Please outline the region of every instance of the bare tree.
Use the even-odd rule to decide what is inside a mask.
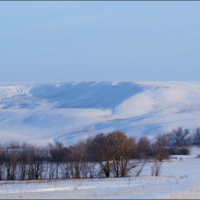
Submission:
[[[109,143],[110,149],[111,153],[112,151],[113,168],[115,172],[116,177],[122,176],[120,177],[125,177],[130,170],[136,167],[136,163],[134,162],[129,162],[130,160],[133,156],[136,151],[136,143],[134,138],[127,138],[126,134],[120,131],[113,131],[107,135],[107,139]]]
[[[169,149],[166,147],[169,146],[170,142],[170,135],[168,134],[159,134],[156,138],[155,142],[152,145],[152,149],[154,157],[155,158],[159,160],[160,162],[164,159],[168,159],[169,157]]]
[[[28,172],[28,165],[30,157],[31,151],[31,145],[30,147],[27,143],[23,143],[19,150],[18,155],[18,159],[19,173],[19,177],[21,180],[25,180]]]
[[[137,145],[137,157],[142,158],[144,158],[144,156],[152,156],[151,142],[150,141],[147,137],[142,137],[138,140]]]
[[[199,127],[194,131],[193,136],[193,144],[196,144],[194,145],[200,146],[200,127]]]
[[[178,129],[173,129],[170,133],[171,145],[176,155],[177,154],[181,154],[182,148],[187,148],[188,146],[188,144],[190,140],[190,131],[188,129],[184,129],[181,127],[176,128]]]
[[[51,157],[52,155],[52,160],[54,163],[54,165],[50,165],[51,176],[52,175],[55,173],[51,173],[54,171],[56,173],[56,177],[58,180],[59,176],[59,171],[60,165],[63,160],[64,152],[63,144],[58,142],[55,145],[51,144],[49,144],[50,151]],[[54,169],[55,167],[55,171]]]
[[[44,148],[38,147],[32,147],[30,150],[30,154],[28,164],[28,175],[29,179],[42,179],[43,172],[44,168],[44,159],[46,152]]]
[[[147,162],[146,160],[142,160],[144,161],[139,163],[141,164],[137,166],[139,167],[136,167],[135,172],[135,176],[138,177],[141,173],[143,169]]]
[[[0,151],[0,180],[3,180],[4,178],[5,168],[5,164],[4,166],[5,162],[5,150],[1,148]]]
[[[17,151],[12,149],[9,147],[7,147],[5,153],[5,165],[7,180],[14,180],[16,175],[17,163]]]
[[[162,161],[161,163],[158,159],[154,159],[153,162],[152,166],[151,167],[151,175],[154,176],[159,176],[161,171]]]
[[[83,141],[79,141],[77,144],[71,147],[71,152],[70,157],[71,155],[70,162],[70,168],[72,178],[78,178],[76,179],[82,178],[86,178],[87,176],[87,159],[86,155],[87,143]]]
[[[109,143],[105,134],[101,133],[100,133],[93,137],[89,137],[87,141],[87,151],[91,161],[99,163],[101,170],[105,175],[106,177],[110,177],[111,171],[111,165],[112,165],[111,161],[113,157],[113,153],[111,149],[110,148]]]

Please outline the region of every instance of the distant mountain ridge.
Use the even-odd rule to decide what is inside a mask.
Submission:
[[[200,125],[200,82],[134,82],[112,81],[93,81],[91,82],[59,82],[37,83],[0,83],[0,138],[2,141],[15,139],[37,143],[44,143],[60,141],[66,144],[72,144],[78,140],[85,138],[89,135],[93,135],[102,132],[106,133],[115,130],[120,130],[124,131],[129,135],[137,138],[142,135],[150,137],[154,137],[157,133],[168,131],[179,126],[186,127],[192,129]]]

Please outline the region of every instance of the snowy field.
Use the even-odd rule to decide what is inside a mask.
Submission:
[[[21,141],[41,143],[45,144],[49,142],[63,142],[67,145],[73,144],[79,140],[85,138],[89,135],[93,135],[102,132],[106,133],[115,130],[122,130],[129,136],[133,136],[137,138],[143,135],[152,137],[159,132],[169,131],[177,126],[181,126],[193,129],[200,125],[200,82],[111,82],[93,82],[45,83],[0,83],[0,138],[2,141],[16,139]]]
[[[151,170],[152,162],[148,163],[139,177],[130,176],[126,178],[90,179],[86,179],[47,181],[5,181],[0,182],[0,198],[4,199],[11,198],[32,198],[45,199],[50,198],[55,199],[59,199],[63,198],[68,199],[79,198],[77,199],[96,198],[124,199],[133,198],[140,199],[149,198],[168,198],[172,199],[177,198],[200,198],[200,175],[199,171],[200,167],[200,158],[197,158],[197,154],[193,154],[193,150],[192,155],[186,156],[172,156],[178,159],[171,159],[168,161],[164,161],[161,170],[160,176],[156,177],[151,177]],[[194,153],[200,152],[198,149]]]

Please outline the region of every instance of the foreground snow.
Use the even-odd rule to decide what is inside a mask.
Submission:
[[[178,159],[171,159],[171,161],[165,161],[162,166],[161,176],[155,177],[150,176],[152,163],[149,163],[145,168],[140,177],[115,178],[101,179],[64,180],[52,181],[29,181],[1,182],[0,191],[0,198],[4,199],[9,198],[36,198],[40,199],[42,198],[46,199],[48,198],[57,199],[66,198],[64,199],[81,198],[85,199],[88,198],[101,198],[99,199],[108,198],[115,199],[119,198],[121,199],[136,198],[136,199],[145,198],[200,198],[200,175],[199,171],[200,167],[200,160],[195,154],[190,156],[176,156]],[[182,160],[179,158],[182,157]]]
[[[88,136],[102,132],[106,133],[115,130],[121,130],[126,132],[128,136],[133,136],[137,138],[143,135],[152,137],[159,132],[165,132],[177,127],[181,126],[193,129],[199,126],[200,110],[200,82],[72,82],[68,83],[0,83],[0,139],[4,140],[16,139],[21,141],[41,143],[56,142],[58,141],[63,142],[67,145],[72,144]]]

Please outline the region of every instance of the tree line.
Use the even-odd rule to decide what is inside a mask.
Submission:
[[[158,134],[154,140],[151,140],[146,137],[141,137],[138,141],[133,137],[128,137],[124,132],[118,131],[114,131],[107,134],[101,133],[94,136],[90,136],[86,139],[82,140],[71,146],[65,146],[61,143],[49,144],[44,147],[33,145],[26,143],[21,143],[14,141],[7,143],[0,143],[0,180],[27,180],[50,179],[77,179],[82,178],[125,177],[134,172],[134,176],[139,176],[145,164],[153,159],[156,163],[161,163],[164,159],[168,159],[170,155],[188,155],[190,152],[190,145],[196,145],[200,146],[200,128],[198,128],[192,133],[187,129],[183,129],[182,127],[178,127],[170,132],[162,134]],[[155,167],[160,165],[158,164]]]

